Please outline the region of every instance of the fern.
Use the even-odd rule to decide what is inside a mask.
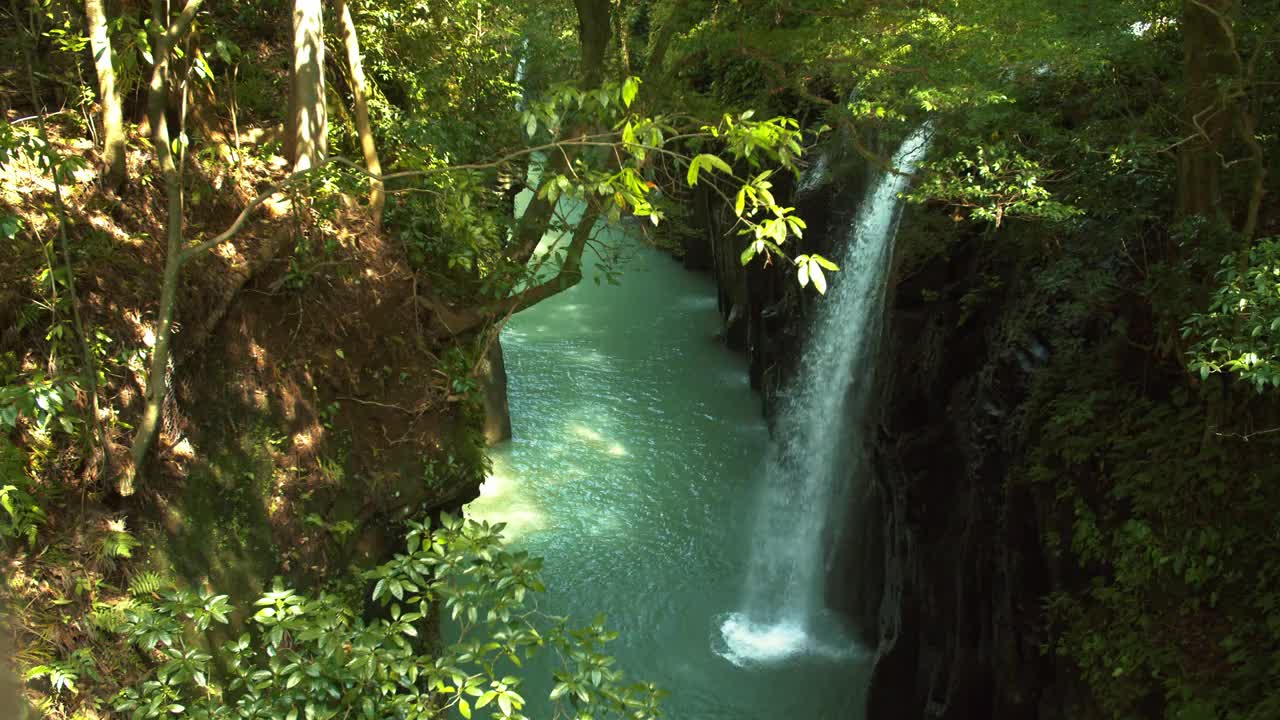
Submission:
[[[99,549],[99,556],[106,560],[112,560],[120,558],[132,558],[132,549],[139,545],[139,541],[128,532],[112,532],[103,537]]]
[[[127,623],[126,611],[136,607],[135,601],[129,597],[110,603],[95,603],[94,607],[89,616],[90,622],[99,629],[111,634],[117,634],[121,632]]]
[[[135,575],[130,579],[129,586],[130,593],[136,597],[140,597],[146,595],[152,595],[170,587],[169,583],[164,577],[157,573],[152,571],[145,571]]]
[[[63,660],[53,661],[30,668],[24,675],[24,679],[28,681],[41,678],[46,678],[53,692],[56,696],[66,690],[73,695],[79,694],[79,690],[76,685],[80,678],[86,676],[96,680],[100,679],[96,669],[96,662],[91,650],[82,647]]]

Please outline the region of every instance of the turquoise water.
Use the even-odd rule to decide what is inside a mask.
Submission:
[[[631,680],[654,682],[671,694],[665,702],[666,716],[680,720],[703,718],[861,718],[868,662],[852,653],[838,659],[813,657],[737,667],[714,652],[723,616],[741,605],[752,543],[765,541],[751,536],[768,437],[757,396],[749,387],[744,357],[726,350],[714,337],[719,325],[714,288],[708,277],[688,272],[670,257],[614,232],[604,239],[628,256],[620,286],[596,285],[589,270],[583,283],[514,317],[502,335],[509,377],[514,440],[493,451],[494,470],[479,499],[467,508],[468,517],[507,523],[510,542],[546,559],[544,578],[548,587],[540,609],[587,623],[599,612],[620,635],[612,649]],[[528,715],[541,719],[548,685],[530,685]],[[531,671],[546,677],[548,667]]]

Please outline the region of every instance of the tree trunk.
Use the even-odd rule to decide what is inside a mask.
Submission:
[[[113,190],[119,189],[126,180],[125,138],[120,95],[116,82],[107,22],[102,0],[85,0],[85,8],[89,26],[89,40],[97,75],[100,102],[102,107],[103,141],[102,157],[103,161],[102,177],[104,186]]]
[[[619,54],[624,76],[631,76],[633,72],[633,65],[630,47],[630,19],[627,12],[625,2],[620,0],[618,9],[614,16],[613,21],[616,26],[614,30],[618,37],[619,43]]]
[[[580,56],[580,86],[585,89],[597,88],[603,81],[605,56],[611,33],[610,0],[575,0],[579,18]],[[531,257],[553,218],[556,204],[546,195],[535,192],[518,223],[513,240],[506,253],[507,259],[523,264]],[[575,154],[573,149],[551,155],[541,174],[543,182],[552,181],[557,174],[569,171]],[[587,127],[579,127],[567,133],[571,137],[587,133]]]
[[[611,34],[611,0],[575,0],[579,23],[579,34],[581,49],[580,81],[583,88],[589,89],[598,87],[603,82],[604,68],[604,61]]]
[[[293,49],[290,123],[294,171],[299,172],[319,165],[324,161],[327,150],[327,111],[324,78],[324,46],[322,12],[322,0],[293,0]]]
[[[663,16],[659,22],[656,35],[652,38],[649,55],[645,63],[644,71],[646,80],[656,87],[656,81],[662,76],[666,56],[677,27],[676,8],[670,8]]]
[[[1221,194],[1222,146],[1231,127],[1232,109],[1221,84],[1236,74],[1236,63],[1232,51],[1232,39],[1220,19],[1229,17],[1236,0],[1184,0],[1182,23],[1184,38],[1184,75],[1186,83],[1184,105],[1184,133],[1190,139],[1180,145],[1178,160],[1178,213],[1183,216],[1198,215],[1215,220],[1223,218],[1220,206]]]
[[[98,389],[99,376],[97,364],[88,342],[88,334],[81,313],[74,268],[71,259],[68,231],[69,221],[61,184],[55,173],[54,184],[55,207],[58,221],[58,239],[66,276],[65,280],[71,306],[73,324],[81,353],[82,370],[90,400],[91,424],[101,452],[101,469],[104,475],[110,476],[112,468],[111,441],[103,424]],[[47,110],[40,100],[35,77],[34,47],[37,30],[33,27],[27,27],[31,44],[24,44],[23,52],[28,90],[33,109],[37,112],[37,126],[39,139],[46,146],[50,145],[46,119]],[[16,0],[10,0],[9,4],[11,13],[15,21],[20,17]],[[57,301],[55,288],[54,306]]]
[[[183,229],[183,201],[181,177],[172,149],[166,114],[171,77],[170,54],[177,40],[191,23],[203,0],[188,0],[180,16],[168,25],[164,0],[151,0],[154,26],[160,29],[152,45],[155,63],[149,88],[148,105],[157,165],[164,184],[167,208],[166,225],[166,262],[162,277],[162,287],[151,360],[146,382],[145,406],[142,419],[136,427],[131,451],[132,466],[120,473],[116,489],[121,496],[130,496],[136,489],[135,480],[153,444],[160,422],[163,404],[168,392],[168,371],[172,325],[175,310],[179,273],[182,261]]]
[[[351,80],[351,86],[355,109],[355,122],[367,168],[374,177],[370,179],[371,188],[370,203],[373,213],[375,225],[380,226],[385,202],[385,194],[382,181],[378,177],[382,172],[374,140],[369,116],[367,99],[368,95],[367,83],[362,67],[362,59],[356,29],[347,0],[337,0],[337,6],[341,21],[343,38]]]

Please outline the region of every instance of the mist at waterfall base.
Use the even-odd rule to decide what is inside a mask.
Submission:
[[[796,374],[787,385],[767,454],[741,608],[721,616],[715,652],[736,665],[773,664],[801,657],[837,659],[860,653],[838,616],[823,607],[830,536],[838,536],[849,506],[849,493],[862,491],[848,482],[859,470],[862,443],[858,438],[873,380],[874,356],[881,330],[887,275],[900,212],[899,195],[907,188],[911,173],[927,149],[930,129],[927,125],[906,138],[891,163],[899,172],[884,173],[861,205],[827,296],[819,303]]]

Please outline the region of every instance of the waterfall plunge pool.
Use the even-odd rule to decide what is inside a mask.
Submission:
[[[608,241],[630,254],[620,287],[594,285],[588,269],[585,282],[512,318],[504,334],[514,440],[493,451],[494,472],[466,513],[473,519],[507,523],[510,543],[545,559],[542,611],[586,624],[599,612],[620,635],[610,648],[631,681],[654,682],[670,694],[663,703],[667,717],[680,720],[808,718],[861,719],[870,659],[826,643],[811,627],[802,643],[775,630],[756,637],[743,625],[752,658],[727,659],[721,626],[741,605],[754,545],[770,541],[755,535],[754,524],[769,439],[756,394],[749,388],[745,360],[714,339],[719,326],[714,286],[708,277],[688,272],[668,256],[614,232]],[[551,661],[541,656],[528,664],[527,716],[546,718]]]

